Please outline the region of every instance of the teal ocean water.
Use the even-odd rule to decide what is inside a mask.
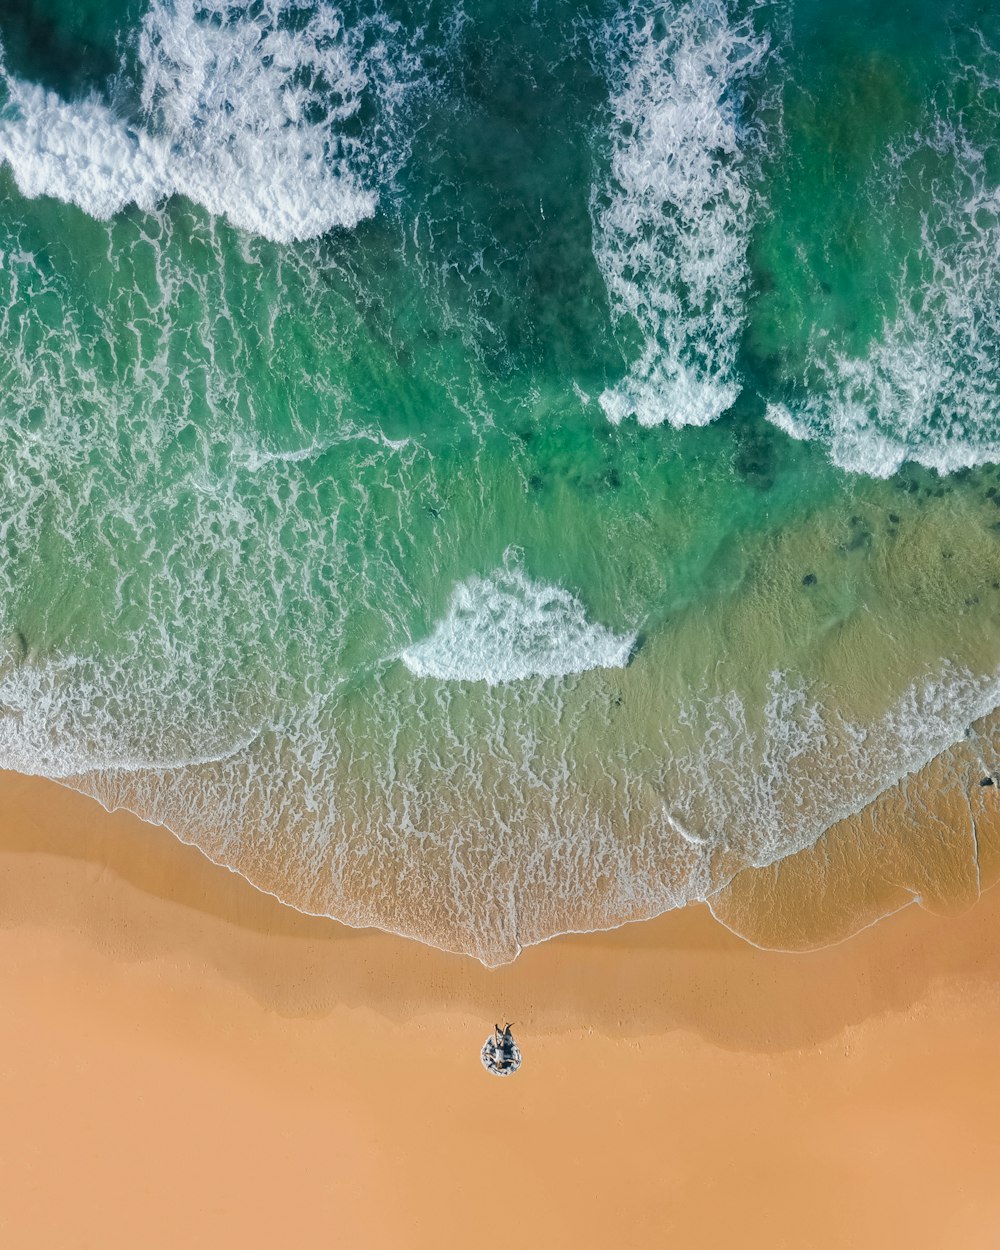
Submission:
[[[971,1],[898,5],[622,0],[342,0],[1,1],[0,18],[0,766],[54,777],[151,818],[297,908],[396,931],[497,964],[558,931],[601,928],[709,897],[742,870],[786,858],[960,739],[1000,698],[1000,12]]]

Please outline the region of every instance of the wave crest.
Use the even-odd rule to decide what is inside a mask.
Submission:
[[[1000,461],[1000,422],[995,368],[1000,348],[1000,195],[992,155],[965,128],[960,111],[952,105],[929,119],[923,131],[902,150],[889,152],[873,176],[872,213],[889,235],[892,221],[884,219],[906,195],[920,197],[919,238],[901,263],[889,311],[866,351],[849,350],[819,331],[812,335],[802,394],[768,406],[768,419],[795,439],[824,441],[834,463],[845,470],[885,479],[909,460],[943,473]],[[994,79],[976,73],[979,104],[994,126],[1000,117],[1000,56],[993,54]]]
[[[636,634],[620,635],[588,620],[583,605],[563,588],[528,579],[521,570],[509,564],[487,578],[472,577],[454,588],[447,614],[428,638],[405,649],[400,657],[412,674],[441,680],[484,681],[491,686],[533,677],[562,677],[596,668],[621,668],[627,664],[636,640]]]
[[[636,322],[645,343],[623,382],[600,395],[606,417],[616,424],[633,413],[641,425],[707,425],[731,406],[739,393],[736,357],[748,279],[747,250],[752,198],[745,176],[747,146],[752,134],[740,115],[745,81],[762,68],[768,49],[768,38],[756,34],[749,20],[734,22],[724,0],[697,0],[671,12],[632,11],[623,29],[608,33],[614,54],[624,65],[613,88],[611,162],[608,179],[593,193],[594,251],[609,293],[614,318]]]
[[[147,211],[174,194],[184,195],[238,227],[279,243],[316,237],[338,227],[352,228],[375,212],[378,183],[394,173],[401,157],[377,150],[408,77],[416,75],[418,62],[407,53],[390,56],[386,40],[397,32],[390,23],[367,22],[349,29],[339,11],[321,4],[304,8],[279,0],[243,12],[224,0],[155,0],[143,22],[139,40],[142,122],[130,124],[97,98],[72,103],[3,71],[7,100],[0,123],[0,160],[8,162],[20,191],[28,197],[47,195],[72,203],[98,219],[108,219],[132,203]],[[382,120],[366,129],[359,120],[363,105],[377,106]]]

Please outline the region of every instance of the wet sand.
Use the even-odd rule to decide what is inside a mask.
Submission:
[[[691,1248],[994,1247],[1000,1221],[1000,1063],[1000,890],[955,918],[910,906],[845,943],[806,955],[761,951],[732,935],[700,907],[611,933],[556,939],[497,971],[402,940],[297,915],[159,830],[50,783],[0,773],[0,1244],[25,1250],[336,1247],[364,1250],[466,1247],[499,1239],[546,1250],[678,1245]],[[512,1019],[526,1062],[517,1077],[501,1082],[481,1071],[477,1050],[495,1020]]]

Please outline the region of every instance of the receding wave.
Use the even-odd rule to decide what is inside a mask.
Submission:
[[[756,139],[742,111],[746,80],[760,70],[768,52],[769,38],[756,33],[750,19],[736,20],[726,0],[694,0],[674,8],[633,6],[620,25],[607,30],[606,40],[613,63],[611,160],[608,178],[593,193],[594,249],[618,321],[637,324],[644,343],[624,380],[600,395],[603,412],[615,423],[633,414],[642,425],[705,425],[731,407],[740,390],[736,361],[748,282],[747,248],[754,201],[746,178],[747,149]]]
[[[997,703],[999,685],[954,674],[923,689],[913,688],[878,725],[852,724],[780,682],[765,726],[755,729],[738,697],[721,700],[722,721],[696,751],[661,740],[660,782],[654,781],[648,749],[630,739],[586,744],[597,709],[607,717],[606,695],[589,708],[583,688],[555,697],[524,696],[518,683],[494,689],[512,692],[480,707],[437,690],[381,696],[366,709],[386,722],[372,737],[372,720],[341,705],[316,708],[223,760],[170,769],[98,769],[67,780],[111,807],[124,806],[166,826],[293,906],[358,925],[376,925],[497,964],[560,931],[609,927],[711,897],[748,866],[764,867],[812,844],[826,828],[852,814],[961,736],[955,717],[972,721]],[[552,750],[556,725],[563,741]]]
[[[534,677],[562,677],[596,668],[618,668],[626,665],[637,635],[618,635],[589,620],[581,603],[561,587],[532,581],[517,567],[509,564],[491,576],[471,578],[455,587],[446,616],[427,638],[403,650],[401,659],[413,674],[445,680],[482,681],[492,685]]]
[[[8,162],[20,191],[29,197],[50,196],[74,204],[98,219],[110,218],[132,203],[149,211],[172,195],[183,195],[245,230],[282,243],[311,238],[337,227],[352,227],[375,211],[380,182],[390,176],[401,154],[378,149],[390,139],[392,112],[417,66],[408,54],[390,57],[392,26],[383,22],[375,40],[370,23],[349,27],[338,10],[320,2],[304,6],[285,0],[237,11],[227,0],[155,0],[144,19],[139,40],[142,116],[132,121],[95,97],[70,102],[37,84],[3,73],[7,97],[0,122],[0,160]],[[375,98],[384,116],[369,135],[357,123],[363,103]]]

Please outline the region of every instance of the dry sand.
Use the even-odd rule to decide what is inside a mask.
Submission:
[[[462,1248],[499,1241],[536,1250],[703,1248],[978,1250],[1000,1246],[1000,890],[958,918],[940,918],[912,906],[842,945],[809,955],[763,953],[729,934],[701,907],[608,934],[556,939],[498,972],[409,942],[298,916],[156,829],[51,784],[0,774],[0,1245],[5,1250],[254,1250]],[[494,1020],[511,1019],[526,1059],[518,1076],[502,1082],[482,1072],[477,1051]]]

